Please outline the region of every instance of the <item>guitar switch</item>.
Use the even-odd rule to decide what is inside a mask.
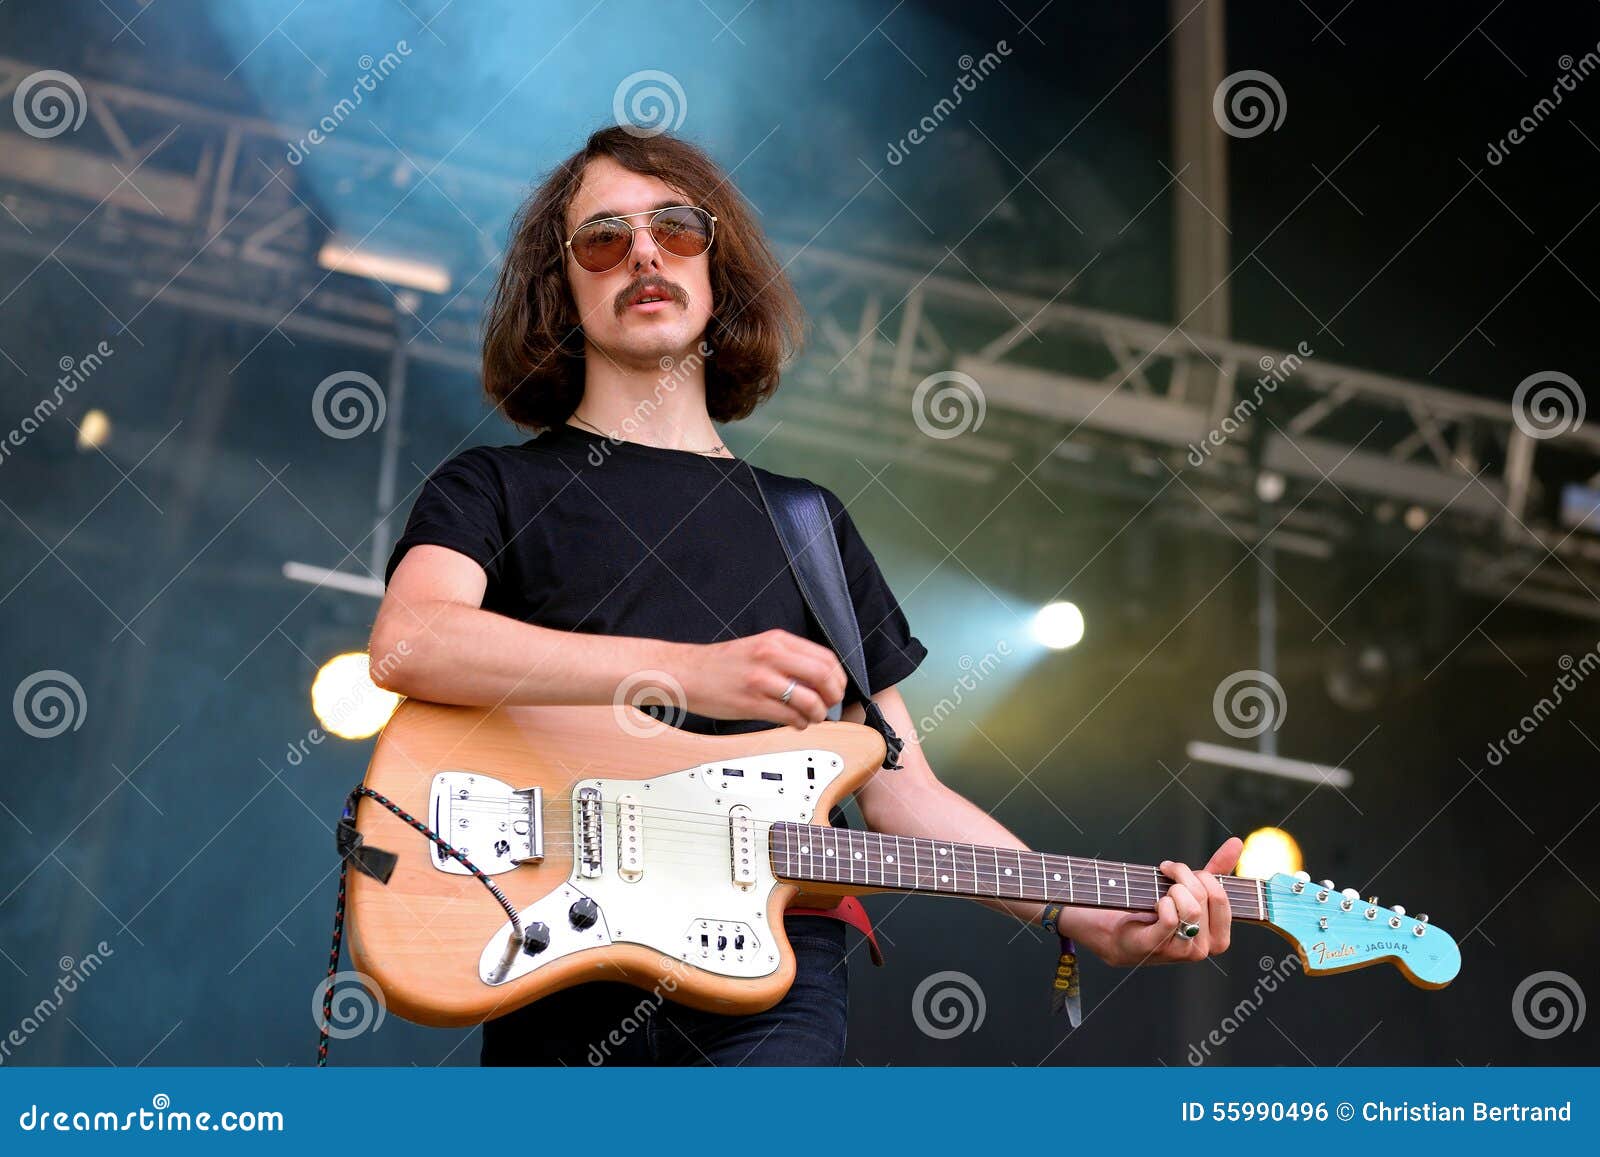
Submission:
[[[569,910],[569,919],[573,928],[581,931],[590,928],[597,922],[599,914],[598,906],[594,900],[588,897],[583,897],[572,904]]]

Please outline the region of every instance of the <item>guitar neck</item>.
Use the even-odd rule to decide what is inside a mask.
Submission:
[[[1132,911],[1153,911],[1174,882],[1152,866],[777,821],[769,827],[769,852],[774,875],[788,882],[826,885],[828,891],[901,891],[987,899],[1023,900]],[[1264,921],[1267,917],[1264,891],[1256,879],[1220,876],[1235,920]]]

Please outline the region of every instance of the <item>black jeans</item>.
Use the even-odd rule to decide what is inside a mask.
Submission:
[[[604,1065],[839,1065],[844,1055],[848,998],[843,923],[831,918],[798,916],[786,918],[785,927],[797,959],[795,983],[780,1003],[763,1013],[734,1016],[699,1011],[675,1003],[658,993],[619,983],[590,983],[566,990],[483,1024],[482,1066],[535,1065],[599,1066]]]

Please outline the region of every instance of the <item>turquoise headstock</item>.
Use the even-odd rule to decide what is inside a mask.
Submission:
[[[1427,915],[1410,916],[1402,906],[1379,907],[1375,897],[1363,900],[1354,888],[1336,889],[1330,880],[1314,884],[1303,871],[1291,875],[1279,873],[1262,883],[1267,905],[1266,922],[1295,944],[1306,974],[1313,975],[1337,973],[1386,961],[1393,962],[1412,983],[1424,988],[1440,988],[1451,982],[1460,970],[1460,948],[1448,934],[1429,922]]]

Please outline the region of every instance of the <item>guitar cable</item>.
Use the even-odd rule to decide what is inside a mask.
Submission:
[[[355,810],[362,796],[371,798],[431,841],[444,853],[460,862],[495,898],[509,918],[511,929],[506,951],[497,969],[497,976],[503,976],[524,945],[524,933],[518,912],[497,885],[464,855],[445,841],[432,829],[381,794],[363,785],[358,785],[347,796],[338,827],[337,842],[341,860],[326,985],[323,997],[316,1067],[325,1067],[329,1048],[334,984],[340,956],[345,917],[347,877],[350,861],[354,859],[359,869],[386,884],[395,862],[394,855],[366,846],[354,825]]]

